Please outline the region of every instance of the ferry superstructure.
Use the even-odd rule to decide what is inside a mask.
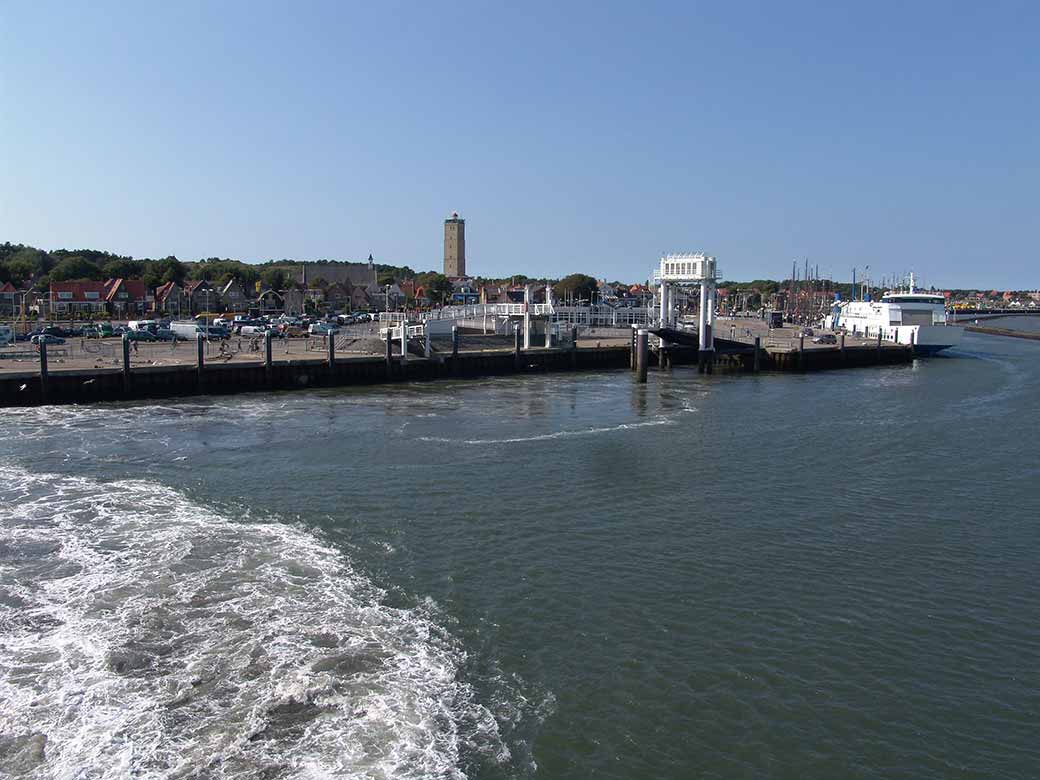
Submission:
[[[880,301],[860,300],[836,302],[824,322],[825,327],[845,330],[851,333],[875,339],[880,334],[883,341],[913,345],[916,353],[928,355],[959,344],[964,329],[950,324],[944,297],[933,293],[921,293],[916,291],[911,273],[909,290],[885,292]]]

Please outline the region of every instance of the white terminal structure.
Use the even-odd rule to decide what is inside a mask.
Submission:
[[[653,272],[653,281],[658,287],[659,304],[660,308],[659,327],[664,328],[675,328],[675,297],[677,288],[690,285],[700,285],[700,301],[698,319],[698,336],[699,352],[704,353],[714,352],[713,326],[716,303],[716,286],[720,273],[715,257],[698,252],[665,254],[661,257],[659,268]]]

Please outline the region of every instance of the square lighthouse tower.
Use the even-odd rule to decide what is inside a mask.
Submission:
[[[458,212],[454,212],[444,223],[444,275],[449,278],[458,278],[466,276],[465,236],[465,220],[459,217]]]

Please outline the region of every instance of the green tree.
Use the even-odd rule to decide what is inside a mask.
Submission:
[[[583,299],[591,300],[593,291],[599,287],[596,279],[590,276],[578,273],[565,277],[555,284],[553,288],[554,295],[560,300],[572,299],[577,300]]]
[[[50,279],[57,282],[84,279],[99,279],[102,274],[99,267],[85,258],[78,256],[70,256],[58,262],[50,272]]]
[[[107,261],[101,267],[102,275],[106,278],[135,278],[140,277],[142,270],[142,263],[123,258],[118,258]]]
[[[174,282],[179,285],[182,285],[187,275],[187,268],[174,256],[169,256],[158,262],[158,269],[162,283]]]
[[[290,280],[285,270],[281,268],[273,267],[263,269],[260,273],[260,279],[264,287],[275,290],[281,290],[285,288]]]
[[[433,302],[437,302],[443,304],[450,296],[454,289],[451,281],[444,274],[436,273],[430,276],[426,285],[427,296]]]

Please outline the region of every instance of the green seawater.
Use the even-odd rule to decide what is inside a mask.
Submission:
[[[25,748],[33,734],[48,736],[46,757],[0,752],[11,776],[55,777],[76,766],[89,778],[125,765],[149,777],[792,778],[1036,778],[1040,765],[1040,343],[967,334],[958,350],[905,366],[799,375],[701,376],[693,368],[654,373],[641,387],[628,372],[517,377],[346,390],[4,412],[0,490],[0,740]]]

